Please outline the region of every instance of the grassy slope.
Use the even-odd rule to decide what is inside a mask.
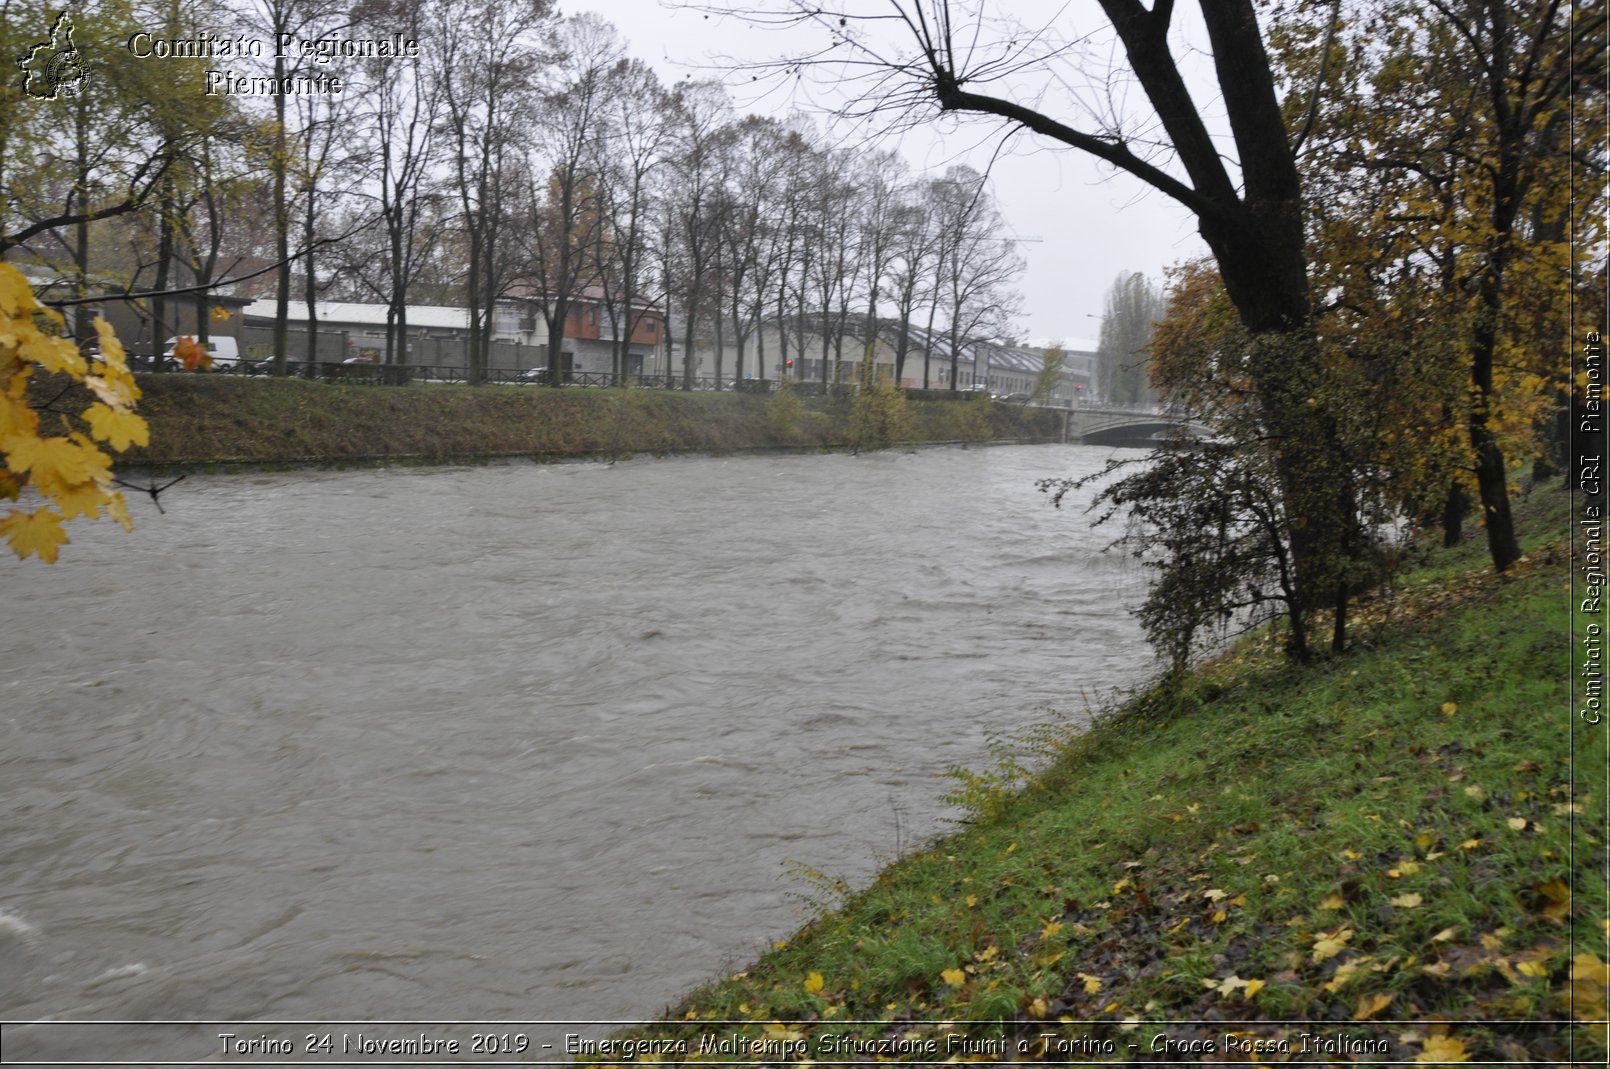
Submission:
[[[1538,492],[1531,503],[1529,555],[1510,578],[1487,575],[1472,548],[1441,555],[1361,614],[1359,651],[1303,672],[1285,666],[1271,650],[1244,645],[1172,693],[1145,692],[1080,736],[1046,729],[1037,744],[1052,760],[1020,790],[1002,790],[1013,770],[962,778],[976,820],[969,829],[891,867],[743,972],[692,995],[660,1024],[634,1035],[688,1038],[712,1034],[800,1040],[823,1061],[822,1036],[931,1038],[942,1061],[948,1033],[1025,1040],[1027,1058],[1078,1059],[1079,1049],[1047,1052],[1038,1034],[1112,1039],[1115,1058],[1156,1058],[1153,1038],[1211,1043],[1212,1057],[1246,1060],[1225,1041],[1230,1030],[1288,1045],[1263,1060],[1325,1058],[1300,1052],[1302,1032],[1381,1040],[1388,1060],[1603,1060],[1603,1027],[1540,1022],[1604,1017],[1605,880],[1605,732],[1576,722],[1567,706],[1570,641],[1564,494]],[[973,1048],[973,1060],[1008,1061],[1007,1055]]]
[[[751,395],[658,391],[438,385],[403,387],[347,386],[297,380],[195,375],[142,376],[140,411],[151,424],[151,446],[125,453],[123,464],[243,461],[268,463],[397,457],[430,460],[516,454],[559,457],[678,451],[722,451],[776,447],[836,447],[844,443],[848,404],[816,398],[802,403],[811,416],[784,427],[776,426],[769,398]],[[972,426],[964,419],[970,406],[949,402],[912,402],[914,439],[924,441],[1055,436],[1054,421],[1017,406],[991,405],[986,429]]]

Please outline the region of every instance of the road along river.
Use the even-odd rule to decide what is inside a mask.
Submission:
[[[1149,664],[1129,609],[1143,596],[1142,573],[1103,546],[1115,532],[1090,530],[1078,507],[1051,510],[1034,479],[1098,471],[1109,451],[1066,445],[850,455],[760,456],[192,477],[164,495],[165,516],[136,501],[137,530],[77,523],[60,565],[9,562],[0,599],[0,1020],[628,1021],[658,1012],[692,986],[740,964],[802,922],[797,896],[813,892],[792,865],[863,883],[881,862],[946,829],[946,767],[987,765],[987,743],[1141,677]],[[179,1058],[157,1029],[9,1026],[6,1057]]]

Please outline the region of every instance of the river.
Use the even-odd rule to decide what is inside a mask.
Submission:
[[[1074,507],[1051,510],[1034,479],[1098,471],[1110,451],[1078,446],[1004,446],[882,454],[645,459],[623,462],[193,476],[164,494],[165,515],[135,500],[136,531],[78,522],[57,566],[11,561],[6,567],[0,659],[0,1020],[625,1021],[651,1015],[799,926],[812,870],[861,884],[883,863],[948,829],[946,767],[988,765],[988,741],[1057,715],[1082,717],[1086,701],[1140,678],[1149,663],[1130,611],[1145,580]],[[159,1057],[123,1028],[9,1027],[6,1057]]]

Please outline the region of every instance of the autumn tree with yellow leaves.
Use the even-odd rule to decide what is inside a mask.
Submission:
[[[0,497],[18,504],[0,518],[0,534],[20,559],[33,555],[52,564],[69,539],[63,524],[73,519],[111,516],[128,529],[133,525],[123,495],[116,490],[108,452],[148,443],[148,427],[134,409],[140,394],[119,341],[106,321],[96,318],[99,354],[86,358],[65,334],[61,315],[39,306],[24,276],[12,265],[0,263],[0,468]],[[75,392],[64,388],[54,399],[36,408],[29,386],[40,375],[57,377],[66,388],[79,383],[92,398],[82,409],[61,410],[56,403]]]
[[[1327,296],[1316,312],[1320,334],[1343,340],[1353,360],[1394,389],[1372,391],[1396,415],[1382,434],[1412,435],[1425,446],[1421,475],[1447,475],[1445,486],[1423,491],[1444,504],[1444,521],[1454,538],[1463,500],[1477,499],[1493,565],[1503,571],[1519,557],[1508,501],[1516,471],[1560,447],[1544,433],[1568,394],[1573,297],[1584,285],[1571,248],[1598,248],[1604,239],[1602,181],[1606,160],[1604,95],[1606,15],[1601,7],[1548,0],[1376,0],[1362,5],[1280,5],[1271,43],[1285,77],[1287,121],[1302,139],[1315,291]],[[1458,464],[1446,464],[1453,445],[1463,452]]]

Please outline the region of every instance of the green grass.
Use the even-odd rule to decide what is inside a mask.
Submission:
[[[1539,490],[1525,506],[1528,557],[1507,577],[1488,575],[1474,558],[1445,553],[1360,610],[1360,649],[1303,670],[1283,663],[1269,641],[1245,643],[1180,683],[1139,693],[1080,734],[1048,726],[1028,741],[1045,759],[1026,777],[1015,764],[959,777],[957,795],[975,815],[970,828],[886,869],[742,972],[694,993],[639,1035],[694,1042],[703,1034],[798,1037],[820,1061],[826,1037],[936,1044],[922,1055],[938,1061],[955,1052],[983,1061],[1091,1056],[1089,1048],[1048,1048],[1040,1035],[1113,1043],[1104,1059],[1156,1059],[1154,1042],[1207,1043],[1223,1058],[1231,1032],[1287,1046],[1264,1059],[1301,1058],[1302,1033],[1381,1043],[1376,1059],[1603,1061],[1603,996],[1606,919],[1604,818],[1605,731],[1578,722],[1567,705],[1571,639],[1564,494]],[[951,1035],[1009,1045],[956,1051]]]
[[[544,458],[615,457],[636,453],[717,452],[776,448],[835,449],[849,445],[850,402],[847,397],[801,398],[798,412],[775,418],[772,398],[752,394],[608,389],[544,389],[535,387],[426,385],[379,387],[215,375],[145,375],[139,410],[151,426],[151,445],[130,450],[119,462],[132,465],[237,462],[266,464],[400,459],[433,461],[516,455]],[[982,425],[973,407],[952,402],[912,402],[912,443],[998,439],[1055,439],[1057,415],[1004,405],[992,405]],[[49,384],[36,387],[46,397]]]

